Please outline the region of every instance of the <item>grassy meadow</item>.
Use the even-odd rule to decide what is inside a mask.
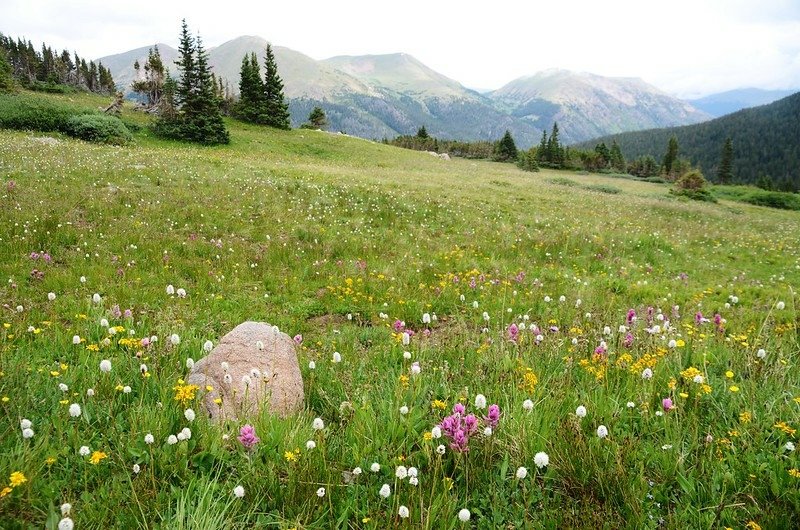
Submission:
[[[229,121],[231,145],[208,148],[155,139],[142,127],[127,147],[96,145],[54,134],[0,130],[0,509],[0,528],[55,528],[68,516],[78,529],[343,528],[796,528],[800,517],[800,457],[794,449],[800,427],[800,298],[800,213],[730,202],[700,203],[671,198],[666,185],[557,171],[523,172],[508,164],[456,159],[450,161],[346,136],[309,130],[276,131]],[[187,360],[202,358],[204,349],[244,320],[266,321],[303,340],[298,349],[306,396],[305,411],[285,419],[262,415],[216,426],[200,414],[200,389],[186,388]],[[93,109],[109,102],[95,96],[39,96]],[[236,439],[247,423],[261,440],[249,451]],[[126,109],[123,120],[144,126],[149,118]],[[466,424],[458,440],[448,436],[451,421]],[[167,294],[169,284],[187,294]]]

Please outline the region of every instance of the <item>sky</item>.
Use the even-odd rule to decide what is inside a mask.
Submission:
[[[23,36],[38,44],[43,41],[59,50],[65,48],[87,58],[97,58],[160,42],[176,46],[181,19],[185,17],[192,31],[199,32],[208,48],[242,35],[259,35],[276,45],[291,48],[319,60],[337,55],[356,55],[404,52],[412,55],[428,66],[472,89],[495,89],[512,80],[548,68],[559,68],[608,76],[638,77],[678,97],[689,98],[737,88],[800,89],[800,0],[671,0],[662,3],[649,0],[493,0],[482,2],[439,0],[390,2],[353,0],[259,2],[232,0],[209,2],[198,0],[111,2],[104,0],[0,0],[0,32],[14,37]]]

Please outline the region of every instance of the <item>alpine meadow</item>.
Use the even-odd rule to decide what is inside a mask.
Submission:
[[[184,20],[170,65],[156,45],[135,61],[136,79],[113,90],[112,66],[0,34],[0,529],[465,529],[469,528],[794,529],[800,520],[800,195],[791,192],[797,170],[770,169],[787,181],[786,192],[740,184],[774,162],[749,157],[741,129],[754,114],[765,131],[776,113],[785,128],[797,127],[781,110],[795,99],[699,125],[622,134],[570,146],[560,142],[574,132],[558,122],[527,124],[534,140],[515,145],[515,116],[492,106],[494,139],[448,137],[442,116],[390,138],[360,138],[335,129],[339,109],[328,99],[306,100],[300,118],[291,115],[299,102],[285,95],[281,47],[240,51],[236,83],[215,74],[209,59],[214,53]],[[502,90],[504,105],[533,112],[543,97],[529,83],[526,92]],[[705,119],[687,103],[672,103],[658,114],[671,126]],[[341,56],[325,62],[374,79],[360,66],[380,62]],[[581,110],[564,102],[568,128],[595,130]],[[470,112],[491,102],[470,91]],[[553,94],[574,82],[561,70]],[[569,100],[589,90],[580,84]]]

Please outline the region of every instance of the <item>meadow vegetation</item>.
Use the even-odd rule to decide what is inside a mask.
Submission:
[[[56,133],[0,132],[0,528],[56,527],[68,518],[76,528],[646,528],[792,528],[800,518],[800,458],[795,448],[800,420],[799,320],[800,220],[797,213],[727,201],[697,203],[669,195],[669,185],[547,169],[532,174],[508,164],[463,159],[441,160],[427,154],[321,131],[273,129],[226,120],[231,144],[209,148],[157,138],[146,127],[149,117],[124,109],[134,141],[123,146],[88,143]],[[187,367],[228,331],[246,319],[270,322],[297,339],[306,397],[305,411],[283,420],[266,414],[216,426],[204,419],[198,397],[206,390],[186,385]],[[97,96],[39,94],[40,101],[91,110],[106,102]]]

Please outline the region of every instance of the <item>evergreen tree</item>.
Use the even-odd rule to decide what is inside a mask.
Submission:
[[[240,119],[251,123],[266,124],[267,120],[266,109],[266,99],[265,88],[260,75],[260,70],[256,54],[253,53],[244,55],[240,72],[239,95],[239,99],[234,108],[234,115]]]
[[[616,140],[613,140],[612,145],[610,152],[610,161],[613,168],[617,171],[621,172],[625,171],[626,167],[626,161]]]
[[[308,120],[312,128],[317,129],[325,129],[328,124],[326,115],[323,109],[319,106],[315,106],[311,112],[309,116]]]
[[[425,139],[429,138],[429,135],[424,125],[418,129],[416,137],[417,136],[418,138]]]
[[[550,162],[550,158],[549,154],[547,150],[548,143],[547,134],[546,130],[543,130],[542,137],[538,148],[536,152],[537,160],[539,164],[545,164]]]
[[[526,151],[521,151],[518,158],[517,162],[517,166],[522,170],[534,172],[539,171],[539,166],[537,162],[537,150],[534,146]]]
[[[186,107],[194,107],[194,90],[197,84],[196,52],[194,39],[189,32],[185,18],[182,22],[181,32],[178,51],[179,55],[179,59],[175,62],[178,67],[180,74],[179,82],[177,84],[174,96],[176,106],[182,110]]]
[[[13,90],[15,86],[14,80],[12,74],[12,69],[7,59],[5,49],[0,48],[0,92],[8,92]]]
[[[157,46],[148,50],[148,58],[143,68],[145,73],[141,76],[138,60],[134,63],[134,67],[137,73],[137,78],[131,85],[132,90],[146,98],[146,105],[151,108],[158,107],[163,93],[166,76],[166,70],[162,60]]]
[[[273,127],[281,129],[290,129],[288,105],[285,101],[285,97],[283,91],[283,82],[278,73],[277,64],[270,44],[267,43],[265,59],[265,81],[264,85],[265,97],[265,107],[267,118],[266,124]]]
[[[733,153],[732,138],[727,137],[723,146],[717,176],[720,183],[725,184],[729,184],[733,177],[732,167]]]
[[[677,159],[678,155],[678,143],[677,138],[673,135],[670,139],[668,143],[668,147],[662,164],[664,171],[667,176],[671,176],[673,172],[673,165]]]
[[[509,130],[506,130],[504,135],[497,145],[495,152],[495,160],[504,162],[517,160],[518,152],[512,136]]]
[[[602,143],[596,145],[595,150],[598,160],[598,169],[602,169],[607,168],[611,161],[611,154],[604,142],[600,142]]]
[[[557,122],[554,122],[551,134],[549,139],[547,148],[551,164],[556,168],[562,168],[564,161],[564,151],[559,140],[559,131]]]

